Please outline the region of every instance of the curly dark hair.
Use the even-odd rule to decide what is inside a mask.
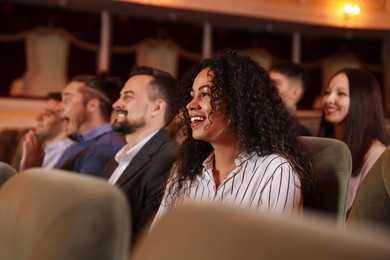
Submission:
[[[193,181],[202,170],[202,163],[209,156],[213,149],[210,143],[193,139],[189,116],[186,106],[192,99],[190,94],[194,80],[199,72],[208,67],[214,74],[211,89],[211,104],[212,110],[209,116],[211,122],[213,115],[216,111],[216,102],[218,102],[218,108],[224,113],[229,120],[229,128],[237,136],[240,147],[248,153],[255,152],[261,156],[273,154],[279,154],[287,159],[299,176],[303,188],[306,188],[311,170],[311,165],[304,153],[302,145],[297,137],[297,129],[296,121],[286,108],[274,84],[268,75],[267,71],[251,58],[240,54],[233,50],[227,50],[219,55],[202,61],[188,72],[180,83],[179,87],[184,96],[181,105],[181,115],[184,122],[184,138],[178,159],[172,169],[171,180],[178,183],[175,189],[171,184],[168,194],[175,199],[181,191],[186,181]]]

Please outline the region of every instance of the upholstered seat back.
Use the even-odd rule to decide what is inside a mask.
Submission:
[[[348,218],[348,223],[362,226],[360,227],[370,226],[374,224],[390,229],[390,146],[386,148],[386,149],[378,159],[369,171],[367,175],[362,182],[355,198],[355,200]]]
[[[343,228],[346,220],[346,206],[349,183],[352,169],[352,161],[350,152],[348,146],[344,143],[338,140],[330,138],[310,137],[299,137],[309,157],[313,164],[312,186],[310,192],[304,199],[305,211],[314,211],[324,213],[334,218],[340,228]]]
[[[132,255],[132,260],[200,260],[213,260],[218,259],[229,260],[246,259],[244,260],[305,259],[327,260],[332,259],[354,260],[359,259],[390,259],[390,242],[389,233],[384,234],[372,231],[361,232],[357,230],[340,230],[334,227],[334,223],[327,222],[330,219],[324,219],[317,216],[308,216],[304,219],[292,217],[280,217],[242,208],[227,208],[214,205],[187,205],[173,209],[161,218],[151,230],[149,234],[143,237]]]
[[[0,187],[11,177],[16,174],[16,170],[11,166],[9,164],[2,162],[0,162]]]
[[[40,168],[35,168],[17,174],[4,184],[0,191],[0,259],[31,260],[54,260],[89,259],[93,260],[100,259],[126,259],[128,255],[129,237],[129,208],[125,197],[119,189],[106,183],[104,180],[88,176],[80,175],[59,170],[51,170]]]

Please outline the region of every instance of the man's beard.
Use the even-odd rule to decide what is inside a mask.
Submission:
[[[145,119],[144,117],[140,118],[140,119],[130,122],[127,120],[128,119],[119,121],[116,119],[112,124],[112,128],[113,130],[122,134],[127,135],[134,133],[137,129],[142,127],[146,125]]]

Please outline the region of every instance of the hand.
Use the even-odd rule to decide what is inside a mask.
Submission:
[[[34,131],[32,130],[31,130],[26,133],[25,138],[23,142],[22,149],[22,156],[19,169],[20,171],[25,170],[29,168],[36,167],[42,167],[42,165],[44,157],[44,152],[42,148],[42,145],[38,137]]]

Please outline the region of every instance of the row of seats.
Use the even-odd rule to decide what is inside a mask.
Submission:
[[[313,180],[313,192],[306,202],[304,219],[272,217],[248,210],[205,205],[180,207],[164,216],[148,235],[144,234],[137,248],[129,248],[131,238],[128,231],[131,223],[128,204],[121,190],[114,186],[107,184],[105,180],[58,170],[36,168],[17,174],[12,168],[5,164],[0,165],[1,186],[0,191],[0,223],[3,223],[0,233],[0,259],[126,259],[130,256],[134,259],[257,259],[261,257],[265,259],[292,258],[300,257],[326,259],[390,259],[389,233],[379,231],[370,224],[379,218],[385,225],[390,216],[389,207],[389,177],[384,176],[390,166],[390,148],[387,149],[374,166],[367,180],[370,186],[362,188],[357,197],[357,208],[353,209],[349,217],[359,221],[350,225],[348,220],[346,230],[346,199],[352,162],[348,147],[338,140],[313,137],[301,137],[304,146],[313,161],[315,176]],[[380,208],[381,212],[372,214]],[[356,226],[365,227],[363,231]]]
[[[390,259],[390,233],[382,232],[373,228],[370,232],[352,229],[343,231],[334,227],[334,223],[317,215],[307,215],[304,219],[291,217],[289,218],[273,216],[249,210],[205,205],[190,205],[174,209],[168,214],[162,217],[159,223],[152,229],[150,233],[141,238],[139,245],[132,254],[132,260],[177,260],[181,259],[192,260],[213,260],[218,259],[229,260],[244,259],[248,260],[261,259],[269,260],[282,259],[313,259],[320,260],[341,259],[345,260],[368,259]]]
[[[0,189],[0,223],[2,223],[0,230],[0,259],[14,260],[68,260],[89,259],[94,260],[127,259],[129,251],[130,210],[126,198],[119,188],[108,184],[105,180],[58,170],[38,168],[33,168],[15,175],[3,184]]]

